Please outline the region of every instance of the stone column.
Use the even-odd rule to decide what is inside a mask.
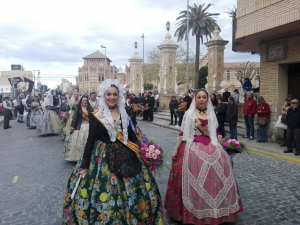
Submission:
[[[143,76],[142,78],[143,70],[143,60],[139,55],[137,49],[137,43],[135,43],[135,48],[134,55],[129,59],[130,65],[130,77],[131,75],[130,84],[130,91],[136,94],[141,93],[143,93]]]
[[[176,76],[177,76],[176,63],[176,53],[179,46],[171,39],[171,35],[169,32],[170,27],[170,23],[168,21],[166,25],[167,29],[167,32],[165,36],[165,38],[161,45],[157,46],[160,51],[160,61],[159,78],[158,91],[160,95],[160,108],[164,109],[168,109],[169,103],[171,96],[176,95],[178,90]]]
[[[219,90],[219,86],[223,80],[224,57],[224,52],[225,46],[230,42],[226,40],[225,40],[220,36],[219,35],[220,32],[216,26],[213,32],[213,36],[209,42],[203,43],[207,46],[208,50],[208,73],[207,82],[208,80],[207,90],[210,92],[215,92]]]
[[[120,66],[117,73],[117,79],[120,85],[121,83],[124,87],[125,81],[125,73],[122,68],[121,66]]]

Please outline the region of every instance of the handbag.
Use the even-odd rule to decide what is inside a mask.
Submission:
[[[176,109],[174,109],[174,114],[177,118],[178,116],[178,110]]]
[[[132,104],[132,106],[133,112],[139,111],[137,110],[139,109],[137,104]]]
[[[265,117],[258,117],[257,121],[257,125],[258,125],[262,126],[266,124],[267,118]]]
[[[281,122],[285,124],[287,123],[287,114],[282,114],[281,117]]]
[[[278,118],[278,120],[275,125],[276,128],[285,129],[287,129],[287,125],[282,123],[281,118],[282,117],[281,114]]]

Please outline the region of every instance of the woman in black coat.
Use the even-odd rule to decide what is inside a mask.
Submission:
[[[226,103],[222,103],[224,102],[224,98],[222,97],[221,96],[218,100],[218,104],[215,109],[217,119],[219,124],[219,128],[218,128],[223,138],[225,137],[225,132],[224,125],[226,118],[227,105]]]

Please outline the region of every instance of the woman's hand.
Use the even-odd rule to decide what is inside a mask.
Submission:
[[[177,158],[178,148],[175,148],[172,154],[172,160],[176,160]]]
[[[218,140],[221,145],[223,142],[223,140],[222,135],[218,135]]]
[[[79,171],[80,175],[82,179],[85,179],[87,173],[87,169],[82,169],[80,170]]]

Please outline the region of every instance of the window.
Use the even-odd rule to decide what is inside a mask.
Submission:
[[[88,76],[88,74],[86,74],[87,76],[87,81],[89,81]]]
[[[101,81],[101,74],[99,72],[98,77],[98,81]]]
[[[230,71],[228,69],[227,74],[227,80],[230,80]]]
[[[257,70],[256,73],[258,76],[260,74],[260,70]]]

